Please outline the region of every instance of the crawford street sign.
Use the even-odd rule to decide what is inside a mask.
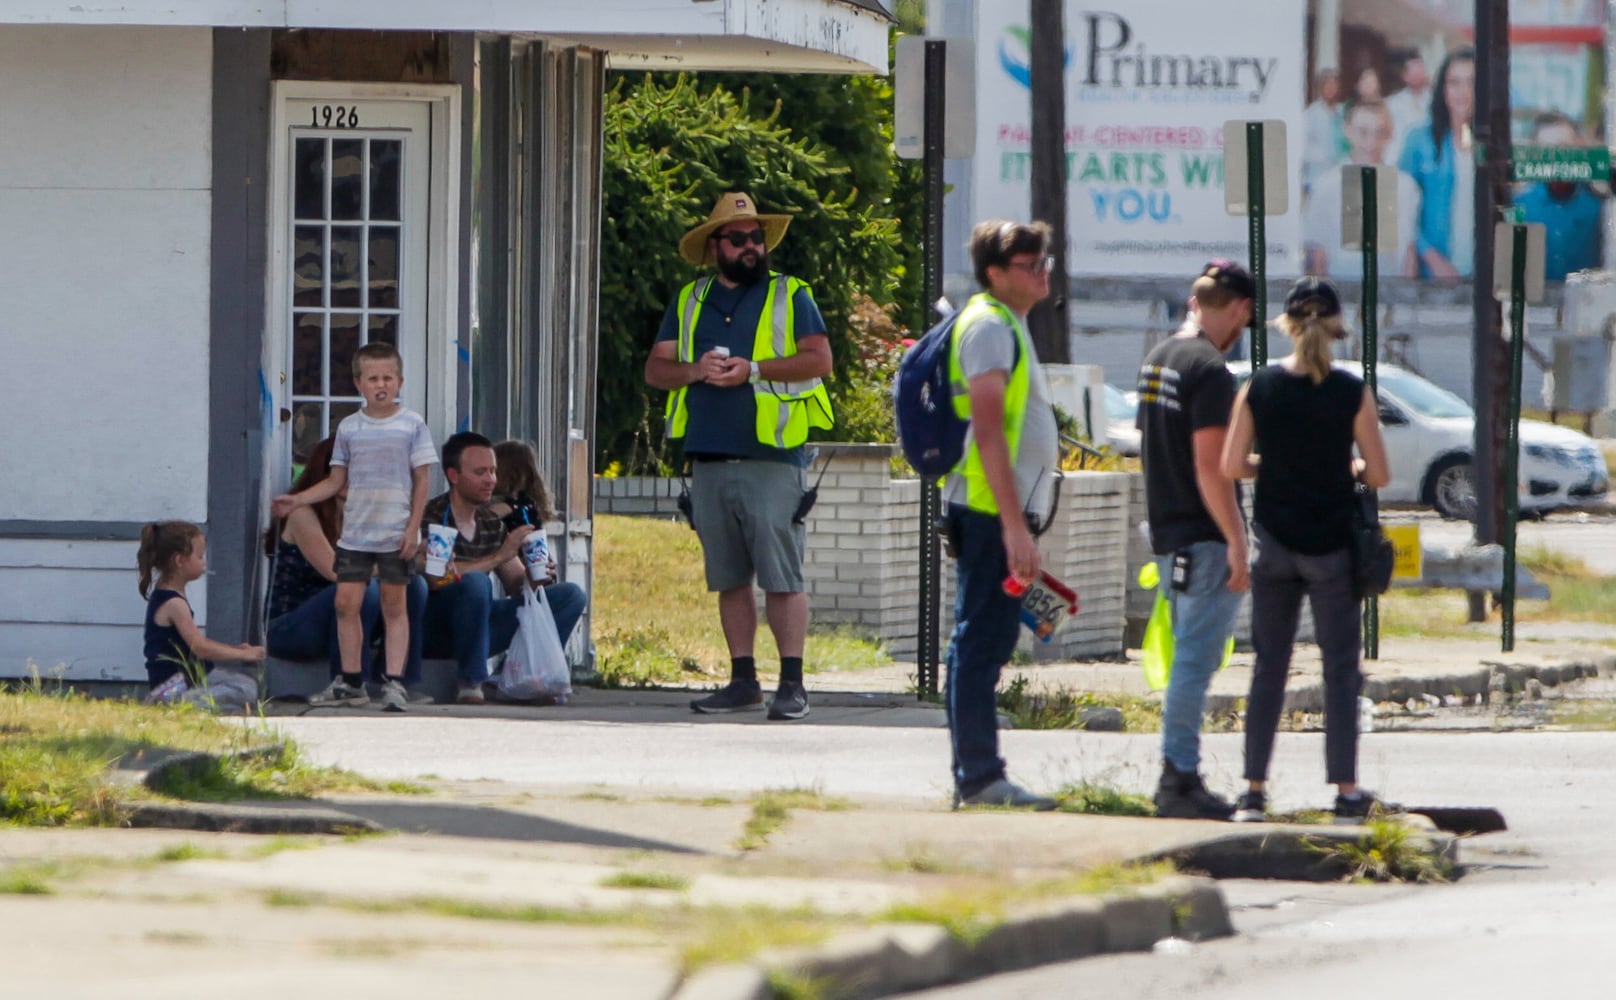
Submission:
[[[1611,155],[1609,149],[1602,147],[1555,147],[1524,145],[1516,145],[1512,147],[1513,179],[1519,182],[1572,182],[1609,181],[1611,169]]]

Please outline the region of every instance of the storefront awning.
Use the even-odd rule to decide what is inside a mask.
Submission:
[[[120,0],[116,3],[63,4],[57,0],[0,0],[0,25],[159,26],[444,31],[543,37],[587,45],[604,51],[613,68],[761,70],[823,72],[886,72],[890,17],[879,0],[547,0],[199,0]]]

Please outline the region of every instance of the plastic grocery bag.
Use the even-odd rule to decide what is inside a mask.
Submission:
[[[542,587],[525,588],[524,604],[518,609],[518,627],[506,656],[498,682],[498,691],[502,697],[513,700],[529,700],[547,697],[563,700],[571,694],[571,675],[555,623]]]
[[[1172,612],[1171,605],[1161,587],[1159,570],[1155,562],[1148,562],[1139,570],[1138,583],[1143,589],[1156,589],[1156,599],[1141,642],[1141,661],[1147,683],[1151,690],[1163,690],[1168,686],[1175,647],[1172,626]],[[1231,660],[1235,641],[1232,635],[1226,644],[1219,669],[1227,666]]]

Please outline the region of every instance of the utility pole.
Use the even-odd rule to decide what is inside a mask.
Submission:
[[[1476,70],[1474,139],[1477,156],[1475,166],[1475,260],[1473,272],[1473,394],[1475,405],[1473,484],[1475,488],[1474,539],[1477,544],[1498,543],[1505,514],[1503,470],[1507,427],[1508,372],[1502,334],[1502,311],[1494,290],[1494,226],[1510,203],[1511,153],[1509,82],[1509,5],[1491,0],[1475,0]],[[1485,592],[1474,591],[1469,594],[1469,620],[1486,620]]]
[[[1028,318],[1029,332],[1041,363],[1070,364],[1069,283],[1067,268],[1067,173],[1066,164],[1063,0],[1030,0],[1031,120],[1031,217],[1048,223],[1053,230],[1052,253],[1055,262],[1049,276],[1051,295],[1032,309]]]

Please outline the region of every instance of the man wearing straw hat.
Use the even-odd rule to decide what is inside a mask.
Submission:
[[[764,703],[753,656],[758,614],[753,592],[754,580],[764,590],[766,615],[780,655],[780,684],[768,712],[769,719],[801,719],[809,710],[801,673],[809,612],[802,568],[806,532],[799,509],[806,492],[804,444],[810,429],[832,426],[830,401],[821,380],[833,367],[826,326],[805,282],[769,270],[769,255],[784,235],[792,216],[760,213],[747,193],[732,192],[721,195],[706,221],[684,234],[678,250],[690,264],[717,268],[684,286],[670,303],[645,368],[646,383],[669,393],[665,420],[669,439],[680,440],[691,467],[691,520],[702,544],[708,589],[718,594],[720,618],[732,663],[730,683],[713,694],[690,702],[697,713],[725,713],[760,709]]]

